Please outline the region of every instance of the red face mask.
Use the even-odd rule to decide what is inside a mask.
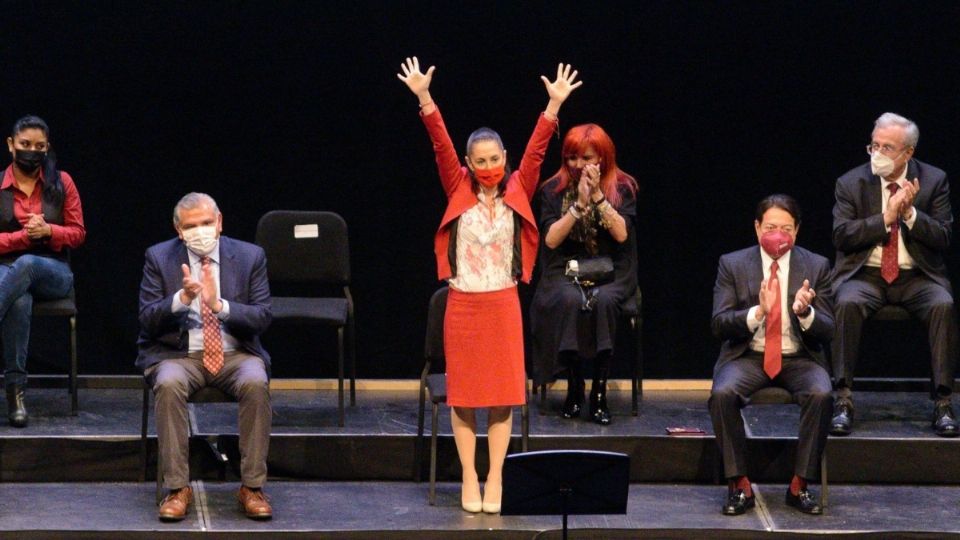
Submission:
[[[763,234],[760,239],[760,244],[762,248],[768,255],[774,259],[778,259],[792,249],[794,242],[792,236],[780,230],[775,230]]]
[[[486,169],[474,169],[473,173],[479,183],[487,188],[493,188],[502,180],[505,172],[505,168],[504,164],[499,166]]]

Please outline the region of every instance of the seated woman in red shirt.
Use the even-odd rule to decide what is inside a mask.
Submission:
[[[469,137],[466,148],[466,168],[462,166],[438,110],[429,93],[434,67],[422,74],[417,58],[407,58],[398,76],[418,98],[423,121],[433,143],[440,178],[449,203],[434,240],[439,278],[447,281],[450,287],[444,319],[444,341],[447,381],[447,403],[452,407],[451,422],[463,473],[461,504],[465,511],[495,513],[500,511],[502,488],[502,469],[512,429],[512,407],[526,403],[522,322],[516,282],[529,282],[537,251],[538,233],[530,205],[538,184],[540,169],[550,138],[557,129],[557,112],[570,93],[582,83],[573,83],[578,72],[560,64],[555,82],[542,77],[550,100],[539,119],[516,172],[510,172],[500,135],[488,128],[480,128]],[[487,408],[490,466],[482,499],[475,463],[476,408]]]
[[[3,344],[4,374],[9,421],[12,426],[25,427],[29,418],[24,403],[24,391],[27,380],[26,363],[33,298],[54,299],[66,297],[73,286],[73,276],[68,261],[68,250],[84,243],[85,233],[80,198],[72,178],[65,172],[57,170],[49,139],[49,128],[43,120],[35,116],[27,116],[17,121],[7,143],[14,162],[5,170],[0,188],[0,336]]]

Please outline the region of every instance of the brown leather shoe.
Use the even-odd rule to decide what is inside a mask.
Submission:
[[[246,516],[252,519],[268,519],[272,518],[272,509],[268,501],[268,498],[262,489],[252,489],[242,485],[237,495],[237,497],[240,505]]]
[[[192,500],[192,489],[188,486],[175,490],[171,490],[161,503],[158,514],[161,521],[179,521],[185,518]]]

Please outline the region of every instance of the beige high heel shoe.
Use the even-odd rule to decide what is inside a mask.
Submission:
[[[480,495],[480,486],[478,481],[475,485],[475,489],[468,489],[467,484],[462,484],[461,499],[461,506],[463,510],[472,513],[478,513],[482,511],[483,505]],[[469,495],[472,500],[466,499]]]
[[[484,485],[484,495],[482,505],[482,512],[490,514],[495,514],[499,513],[501,509],[502,491],[502,483],[498,483],[491,485],[489,482]]]

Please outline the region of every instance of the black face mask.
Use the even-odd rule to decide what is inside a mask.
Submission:
[[[15,152],[14,160],[19,169],[25,173],[30,174],[34,173],[40,166],[46,156],[46,152],[21,150],[17,149]]]

